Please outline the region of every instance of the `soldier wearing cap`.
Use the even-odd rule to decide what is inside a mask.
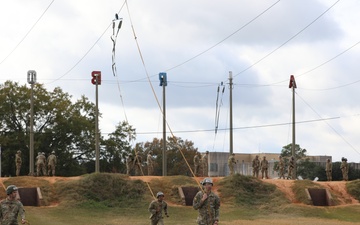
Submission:
[[[349,169],[348,165],[347,160],[346,158],[342,157],[342,162],[340,168],[342,172],[343,179],[344,181],[348,181],[348,173]]]
[[[49,155],[47,159],[48,172],[47,176],[48,175],[49,177],[51,172],[53,177],[54,175],[55,177],[55,169],[57,161],[57,159],[55,155],[55,151],[52,151],[50,155]]]
[[[253,173],[253,177],[254,177],[258,178],[259,174],[260,165],[260,161],[258,157],[260,156],[256,155],[255,159],[253,159],[252,163]]]
[[[199,191],[196,195],[193,200],[193,208],[198,211],[197,224],[200,225],[217,225],[219,221],[219,217],[220,199],[214,192],[212,192],[213,183],[211,179],[209,178],[205,178],[202,182],[203,187],[203,191]]]
[[[295,167],[295,160],[293,156],[291,156],[288,167],[288,175],[287,179],[293,179],[293,171]]]
[[[18,188],[14,185],[9,185],[6,190],[7,198],[1,201],[0,204],[0,224],[5,225],[18,225],[18,215],[20,215],[22,224],[25,224],[26,220],[25,219],[25,211],[23,205],[20,201],[16,199],[18,191]]]
[[[208,176],[208,159],[209,151],[205,151],[207,152],[203,155],[202,160],[202,165],[203,175],[204,177]]]
[[[167,203],[164,200],[164,193],[162,192],[158,192],[156,196],[157,198],[157,200],[153,200],[150,204],[148,208],[149,212],[151,213],[150,218],[151,222],[150,225],[164,225],[163,218],[163,211],[166,217],[168,217],[167,207]]]
[[[15,156],[16,172],[16,176],[19,176],[20,175],[21,165],[22,163],[21,152],[22,151],[18,150]]]
[[[236,163],[235,158],[235,153],[233,153],[229,156],[228,161],[228,165],[230,173],[230,175],[233,175],[234,173],[234,168]]]
[[[38,176],[44,175],[43,176],[47,174],[46,171],[45,164],[46,166],[46,160],[45,153],[39,152],[38,151],[38,156],[36,158],[37,173],[37,177]]]
[[[332,163],[329,158],[328,158],[326,162],[326,169],[325,169],[327,177],[327,181],[332,181]]]

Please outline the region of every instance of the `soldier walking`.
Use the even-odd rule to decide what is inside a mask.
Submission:
[[[234,168],[236,163],[234,155],[235,157],[235,154],[233,153],[229,156],[228,161],[228,165],[230,173],[230,175],[233,175],[234,173]]]
[[[285,172],[285,164],[283,159],[282,156],[279,156],[279,160],[278,164],[277,168],[278,166],[279,176],[280,180],[281,178],[285,179],[285,174],[284,176]]]
[[[49,177],[51,172],[52,176],[55,176],[55,169],[57,161],[57,157],[55,155],[55,151],[52,151],[50,155],[49,155],[47,159],[48,172],[47,176],[48,175]]]
[[[214,192],[212,192],[213,183],[211,179],[210,178],[206,178],[202,181],[203,189],[205,191],[199,191],[195,196],[193,200],[193,208],[198,211],[197,224],[200,225],[217,225],[219,221],[219,217],[220,199]]]
[[[6,189],[7,198],[1,201],[0,204],[0,224],[7,225],[17,225],[18,223],[18,216],[20,215],[22,224],[25,224],[26,220],[25,219],[25,211],[22,203],[18,200],[17,201],[18,188],[14,185],[9,185]]]
[[[202,163],[203,175],[204,177],[208,176],[208,159],[209,151],[206,151],[205,155],[203,155],[202,159]]]
[[[253,177],[254,177],[258,178],[259,174],[260,164],[260,160],[258,159],[258,155],[256,155],[255,159],[253,159],[252,163],[253,173]]]
[[[154,171],[154,161],[152,155],[152,151],[149,151],[148,155],[147,156],[147,160],[148,172],[148,176],[152,176]]]
[[[19,149],[15,155],[16,172],[16,176],[19,176],[20,174],[21,167],[22,163],[21,152]]]
[[[261,166],[262,179],[269,179],[268,174],[268,161],[266,160],[266,156],[264,156],[262,162],[261,160],[260,168]]]
[[[199,175],[200,163],[201,163],[200,160],[199,153],[195,153],[195,155],[193,159],[194,165],[194,175],[197,176]]]
[[[164,200],[164,193],[162,192],[158,192],[156,196],[157,198],[157,200],[153,200],[150,204],[148,208],[149,212],[151,213],[150,218],[151,222],[150,225],[164,225],[163,218],[163,211],[166,217],[168,217],[167,204]]]

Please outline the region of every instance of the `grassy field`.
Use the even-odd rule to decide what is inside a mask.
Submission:
[[[140,225],[149,224],[149,213],[147,209],[152,197],[147,185],[143,181],[130,179],[124,175],[114,174],[92,174],[73,179],[60,179],[19,177],[2,180],[5,186],[12,184],[22,187],[31,187],[38,186],[42,189],[46,206],[36,207],[25,206],[27,218],[32,225],[112,225]],[[233,225],[242,224],[246,225],[271,224],[283,225],[298,224],[322,225],[355,224],[360,224],[360,204],[353,204],[325,207],[317,207],[309,205],[305,202],[298,204],[290,203],[274,185],[265,183],[260,180],[239,175],[222,179],[215,184],[221,197],[220,220],[221,225]],[[165,199],[169,205],[169,218],[164,219],[166,225],[196,224],[197,212],[190,206],[179,205],[180,199],[176,191],[179,185],[197,185],[191,177],[177,176],[152,180],[148,184],[154,192],[160,190],[166,193]],[[302,189],[311,183],[304,181],[295,185]],[[352,188],[358,190],[360,182],[353,182]]]

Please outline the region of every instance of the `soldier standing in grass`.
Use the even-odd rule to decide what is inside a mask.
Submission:
[[[202,165],[203,167],[202,166],[203,171],[203,175],[204,177],[208,176],[208,159],[209,151],[206,151],[205,155],[203,155],[202,160]]]
[[[235,159],[234,155],[235,157],[235,153],[232,153],[229,157],[228,162],[229,172],[230,170],[230,175],[233,175],[234,173],[234,168],[236,163]]]
[[[194,172],[195,176],[198,176],[199,175],[200,163],[201,163],[200,160],[199,153],[195,153],[195,155],[193,159],[194,165]]]
[[[326,165],[326,169],[325,172],[326,170],[327,181],[332,181],[332,161],[331,163],[330,159],[327,159]]]
[[[200,225],[217,225],[219,221],[219,217],[220,199],[214,192],[212,192],[213,183],[211,179],[209,178],[205,178],[202,182],[203,187],[203,191],[199,191],[196,195],[193,200],[193,208],[198,211],[197,224]]]
[[[164,200],[164,193],[162,192],[158,192],[156,196],[157,198],[157,200],[153,200],[150,204],[148,209],[151,214],[150,217],[151,221],[150,225],[164,225],[163,218],[163,211],[166,217],[168,217],[167,207],[167,203]]]
[[[263,159],[260,164],[262,175],[262,179],[269,179],[268,174],[268,161],[266,160],[266,156],[264,156]]]
[[[25,216],[25,211],[23,207],[23,205],[20,201],[16,199],[18,191],[18,188],[14,185],[9,185],[6,190],[7,198],[1,201],[0,204],[0,224],[3,225],[18,225],[18,215],[20,214],[21,219],[21,223],[24,224],[26,223]]]
[[[142,158],[138,152],[136,152],[135,157],[134,163],[135,171],[135,176],[139,176],[143,175],[142,172]]]
[[[16,176],[19,176],[20,175],[21,165],[22,163],[21,152],[22,151],[18,150],[15,156],[16,172]]]
[[[133,168],[134,163],[134,159],[132,155],[131,154],[127,156],[126,161],[127,173],[125,174],[130,175],[131,175],[131,172]]]
[[[258,155],[256,155],[255,159],[253,159],[252,163],[253,173],[253,177],[254,177],[258,178],[260,166],[260,160],[258,159]]]
[[[38,156],[36,158],[37,174],[37,176],[43,175],[43,176],[47,174],[46,171],[45,164],[46,166],[46,158],[44,153],[38,152]]]

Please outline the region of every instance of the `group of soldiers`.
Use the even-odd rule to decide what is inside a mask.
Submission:
[[[36,158],[36,163],[35,163],[37,171],[36,170],[36,175],[39,176],[55,176],[55,170],[57,161],[57,157],[55,155],[55,151],[52,151],[50,155],[49,155],[47,159],[44,152],[38,152],[38,156]],[[21,168],[22,162],[21,152],[22,151],[18,150],[15,156],[16,172],[16,176],[19,176]]]
[[[126,174],[130,176],[133,169],[135,170],[135,176],[139,176],[143,175],[142,166],[142,158],[141,156],[137,151],[134,156],[130,154],[126,159],[126,164],[127,170]],[[146,161],[148,173],[149,177],[150,176],[154,175],[154,170],[155,162],[153,156],[152,157],[153,152],[151,151],[149,151],[147,155]]]
[[[260,162],[258,154],[252,161],[253,177],[259,178],[259,172],[261,169],[261,178],[264,179],[269,179],[268,172],[269,163],[265,156],[263,156],[263,158]]]
[[[208,176],[208,159],[209,151],[206,151],[204,155],[201,158],[201,154],[199,152],[195,154],[194,159],[193,157],[194,167],[194,175],[197,176],[201,176],[205,177]]]
[[[348,181],[348,178],[349,166],[347,162],[347,158],[342,157],[341,162],[340,168],[342,173],[342,177],[344,181]],[[332,163],[329,158],[328,160],[327,158],[326,166],[325,170],[327,178],[328,181],[332,181]]]

